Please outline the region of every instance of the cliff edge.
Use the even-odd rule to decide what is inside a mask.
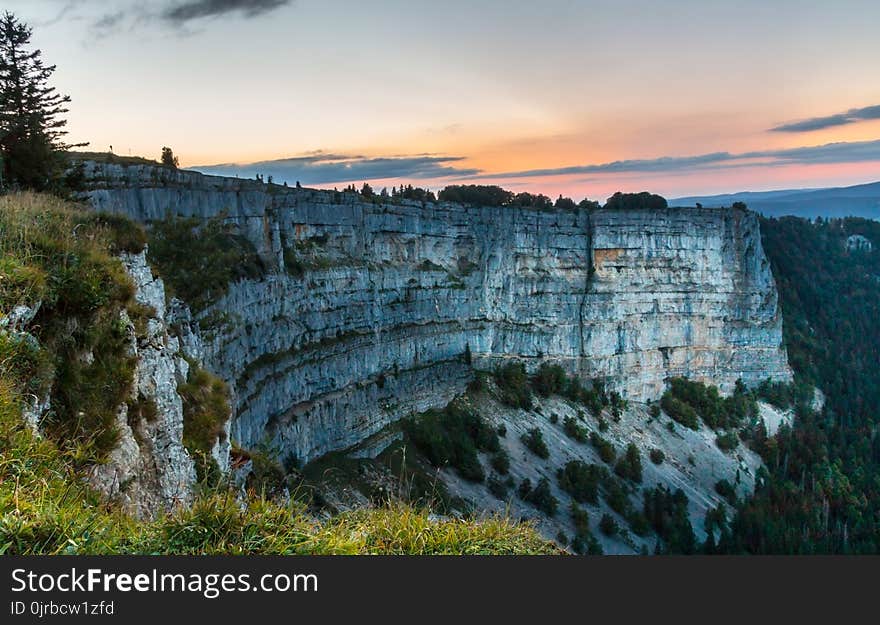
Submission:
[[[187,350],[231,384],[235,404],[230,436],[244,446],[264,443],[302,461],[354,445],[404,415],[445,404],[465,387],[475,368],[488,368],[508,359],[522,359],[530,369],[543,362],[557,363],[586,380],[597,378],[635,402],[658,398],[668,377],[685,376],[730,389],[738,378],[747,384],[792,378],[782,340],[782,322],[775,283],[762,246],[757,216],[745,210],[678,208],[646,211],[580,210],[573,211],[471,206],[362,197],[357,194],[294,188],[156,167],[86,163],[90,202],[98,210],[124,214],[143,223],[174,217],[218,218],[252,243],[269,271],[257,279],[240,279],[196,315],[204,327],[211,319],[224,319]]]

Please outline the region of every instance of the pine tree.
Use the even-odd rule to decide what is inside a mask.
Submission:
[[[177,169],[179,165],[179,160],[174,154],[172,149],[166,146],[162,148],[161,155],[161,162],[163,166],[168,167],[173,169]]]
[[[62,117],[68,110],[69,96],[59,94],[48,83],[57,66],[43,64],[40,49],[28,50],[33,30],[9,12],[5,12],[0,21],[0,149],[3,165],[3,185],[41,189],[57,186],[64,168],[64,153],[72,146],[64,143],[66,120]]]

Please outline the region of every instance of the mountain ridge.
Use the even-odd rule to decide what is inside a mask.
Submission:
[[[692,206],[699,203],[706,207],[716,207],[729,206],[736,202],[746,203],[750,209],[757,211],[768,217],[777,217],[789,215],[811,218],[833,218],[853,216],[874,219],[880,218],[880,181],[842,187],[774,190],[753,192],[747,191],[716,195],[688,196],[670,199],[670,204]]]

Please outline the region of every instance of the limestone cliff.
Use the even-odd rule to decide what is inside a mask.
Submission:
[[[144,223],[177,214],[205,218],[221,215],[251,240],[273,270],[262,279],[240,281],[199,317],[225,320],[203,336],[199,354],[206,366],[230,382],[236,399],[231,436],[245,446],[265,443],[302,461],[355,444],[409,412],[447,403],[472,377],[464,355],[468,351],[475,366],[490,367],[501,359],[519,358],[532,367],[548,359],[585,378],[599,377],[634,401],[658,397],[669,376],[686,375],[728,388],[740,377],[746,382],[789,378],[774,280],[762,248],[756,215],[743,210],[674,208],[654,211],[546,211],[505,207],[475,207],[444,203],[369,201],[353,193],[298,189],[144,166],[124,166],[89,163],[90,199],[96,209],[124,213]],[[285,259],[296,258],[295,271]]]
[[[196,482],[195,464],[183,445],[183,405],[177,390],[178,382],[187,378],[188,365],[180,351],[179,339],[168,333],[165,321],[165,294],[161,278],[154,278],[146,262],[145,253],[124,255],[121,260],[135,287],[135,298],[152,312],[142,333],[137,333],[133,324],[128,322],[129,349],[136,358],[135,376],[130,401],[120,407],[116,425],[119,432],[119,441],[105,463],[93,466],[89,472],[88,480],[91,485],[138,517],[146,518],[192,504]],[[149,416],[129,415],[134,406],[150,404]]]

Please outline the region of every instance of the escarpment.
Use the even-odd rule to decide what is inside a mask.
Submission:
[[[88,163],[89,197],[95,209],[122,213],[144,223],[174,216],[221,218],[254,245],[268,269],[260,279],[241,279],[197,314],[202,336],[182,332],[184,348],[231,384],[235,404],[230,436],[244,446],[266,443],[279,454],[304,461],[356,443],[409,413],[444,404],[466,387],[474,368],[488,368],[508,359],[521,359],[531,368],[549,360],[584,378],[599,378],[634,401],[658,398],[670,376],[686,376],[730,389],[736,380],[789,379],[776,286],[761,245],[757,216],[744,210],[675,208],[646,211],[581,210],[565,211],[366,199],[356,194],[291,188],[153,167]]]

